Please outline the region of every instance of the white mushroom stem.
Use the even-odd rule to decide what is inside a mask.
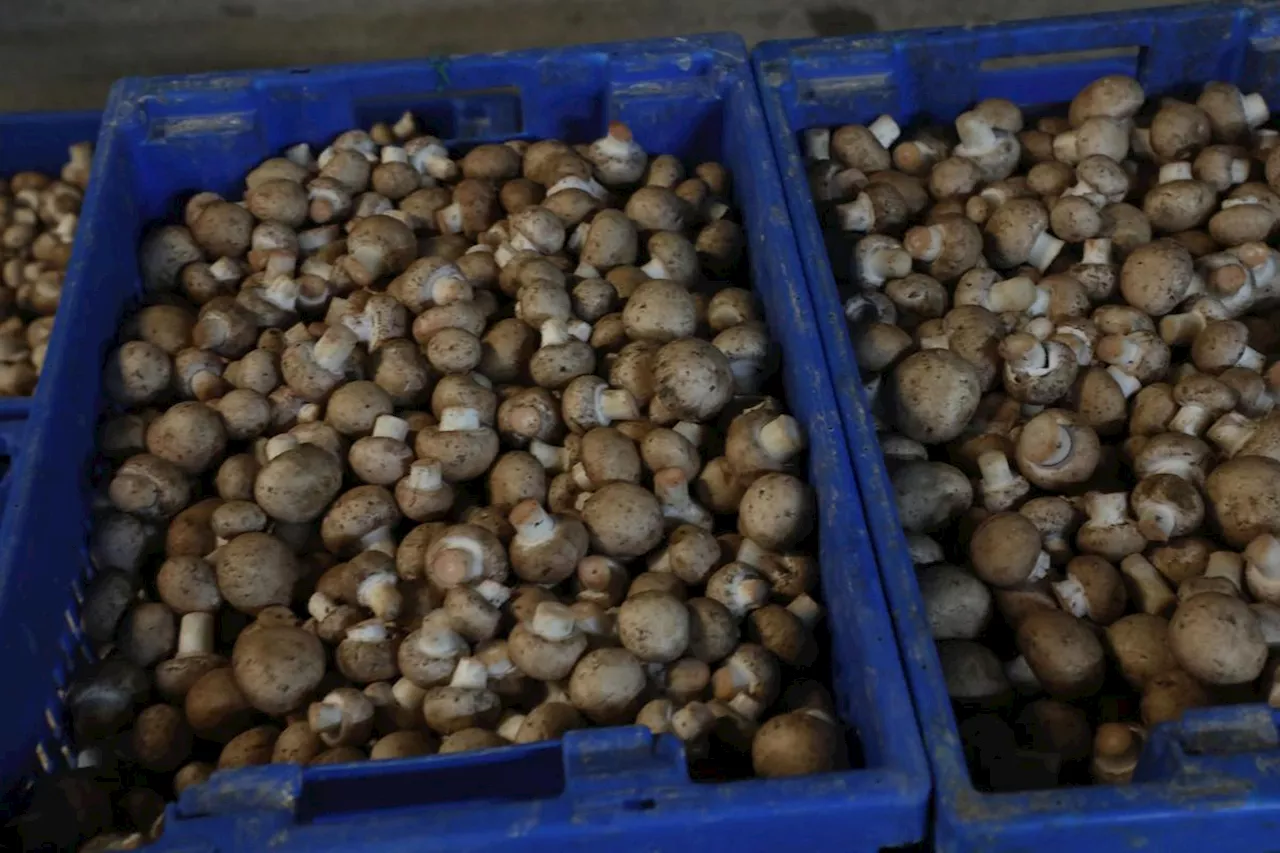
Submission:
[[[530,501],[522,504],[522,512],[519,516],[513,511],[512,523],[516,532],[515,541],[522,546],[533,547],[555,538],[558,526],[554,517],[546,512],[540,504]]]
[[[1169,426],[1170,430],[1192,436],[1198,436],[1203,433],[1213,420],[1213,412],[1197,404],[1187,404],[1182,406],[1171,420]]]
[[[759,567],[768,556],[768,552],[754,540],[747,538],[742,538],[735,556],[736,561],[752,567]]]
[[[712,525],[711,513],[691,499],[689,491],[689,483],[686,474],[680,468],[668,468],[656,473],[654,477],[654,492],[661,504],[661,510],[664,517],[710,529]]]
[[[548,471],[559,473],[568,470],[571,466],[571,453],[567,448],[551,445],[534,438],[528,446],[528,452]]]
[[[1081,263],[1087,265],[1107,265],[1111,264],[1112,241],[1108,238],[1091,238],[1084,241],[1083,245]]]
[[[1048,231],[1042,231],[1035,239],[1028,254],[1028,262],[1038,270],[1042,272],[1054,261],[1065,245],[1064,241],[1052,236]]]
[[[1255,616],[1262,631],[1264,640],[1270,653],[1280,650],[1280,607],[1268,602],[1261,601],[1250,604],[1250,608]]]
[[[343,366],[360,341],[355,333],[342,324],[329,326],[325,333],[314,345],[313,357],[317,365],[331,373],[341,373]]]
[[[511,595],[511,589],[496,581],[487,579],[474,585],[473,589],[494,608],[499,608],[506,604]]]
[[[375,572],[364,579],[357,587],[357,602],[372,611],[377,617],[386,621],[392,621],[398,617],[403,600],[397,585],[397,576],[390,572]]]
[[[406,439],[409,431],[409,423],[404,419],[391,415],[382,415],[375,419],[372,436],[390,438],[402,442]]]
[[[842,231],[868,232],[875,226],[875,215],[873,203],[869,195],[861,191],[853,201],[837,205],[834,209],[837,227]]]
[[[519,732],[525,720],[525,715],[513,712],[507,712],[496,729],[496,733],[505,740],[511,743],[515,743]]]
[[[1245,118],[1246,123],[1252,128],[1257,128],[1266,123],[1270,118],[1270,112],[1264,96],[1258,92],[1241,96],[1241,105]]]
[[[215,617],[213,613],[199,612],[192,612],[183,615],[180,623],[176,657],[182,657],[209,654],[214,651],[215,627]]]
[[[745,719],[750,720],[758,720],[766,710],[763,703],[744,692],[734,695],[727,704],[735,712]]]
[[[1245,557],[1237,553],[1229,551],[1217,551],[1210,554],[1206,566],[1204,578],[1223,578],[1231,582],[1237,590],[1242,590],[1244,585]]]
[[[408,157],[407,153],[403,147],[391,145],[387,145],[382,148],[380,154],[380,162],[384,164],[391,163],[408,163]]]
[[[1228,412],[1216,420],[1206,433],[1206,437],[1229,458],[1235,456],[1257,430],[1257,424],[1250,419],[1236,412]]]
[[[1193,179],[1192,163],[1186,161],[1178,161],[1164,164],[1160,167],[1158,175],[1158,184],[1164,184],[1176,181],[1187,181]]]
[[[789,415],[779,415],[760,428],[758,443],[760,447],[769,458],[778,461],[790,459],[803,450],[805,443],[804,434],[797,420]]]
[[[1266,366],[1266,359],[1264,355],[1251,347],[1245,346],[1241,357],[1235,362],[1235,366],[1261,373]]]
[[[457,165],[452,161],[443,145],[435,142],[415,145],[412,151],[408,152],[410,164],[418,171],[438,180],[450,180],[457,171]]]
[[[296,449],[301,444],[295,435],[284,433],[273,437],[266,441],[265,451],[267,459],[271,460],[289,451]]]
[[[829,128],[811,128],[804,131],[803,138],[806,159],[811,162],[818,161],[826,161],[830,159],[830,146],[831,132]]]
[[[441,465],[437,461],[420,459],[415,461],[411,466],[408,476],[408,487],[415,492],[434,492],[440,489],[443,484]]]
[[[554,318],[544,321],[539,328],[540,336],[540,347],[558,346],[567,343],[572,339],[565,321]]]
[[[988,450],[979,455],[977,462],[980,471],[981,485],[983,492],[996,492],[1025,484],[1024,478],[1013,474],[1007,455],[999,450]]]
[[[1065,610],[1078,618],[1089,618],[1090,614],[1089,600],[1083,586],[1076,578],[1069,576],[1060,581],[1051,584],[1055,595]]]
[[[542,602],[536,608],[529,627],[534,634],[543,639],[553,642],[562,642],[573,636],[576,629],[576,618],[574,612],[566,605],[556,602]]]
[[[311,254],[323,248],[332,244],[339,239],[341,232],[337,226],[322,226],[301,231],[298,236],[299,248],[303,253],[311,256],[304,259],[299,269],[299,275],[314,275],[326,281],[331,278],[333,269],[332,265],[326,261]]]
[[[1098,527],[1108,527],[1121,525],[1127,522],[1128,493],[1119,492],[1117,493],[1093,493],[1086,502],[1086,510],[1088,514],[1088,523]]]
[[[679,421],[671,429],[676,432],[688,440],[696,447],[701,447],[704,441],[706,433],[706,427],[698,423],[687,421]]]
[[[709,735],[715,726],[717,718],[708,705],[700,701],[693,701],[673,713],[671,719],[671,731],[682,741],[687,743],[699,741]]]
[[[454,202],[440,210],[437,215],[438,224],[442,232],[454,234],[461,233],[463,229],[462,209],[460,203]]]
[[[901,128],[891,116],[886,114],[880,116],[866,127],[882,146],[887,149],[901,136]]]
[[[1141,382],[1131,375],[1120,368],[1115,366],[1109,366],[1105,369],[1119,387],[1125,399],[1129,399],[1141,389]]]
[[[338,609],[338,603],[324,593],[318,592],[314,592],[308,600],[307,609],[310,616],[318,622],[322,622]]]
[[[1075,326],[1062,325],[1055,328],[1053,332],[1053,338],[1071,349],[1080,367],[1089,367],[1093,361],[1093,345],[1092,341],[1085,331]]]
[[[391,557],[395,556],[397,545],[392,533],[392,529],[388,526],[384,526],[371,531],[360,538],[359,543],[362,551],[373,551],[383,553]]]
[[[581,461],[571,466],[570,471],[574,484],[581,490],[592,490],[593,484],[586,470],[585,466]]]
[[[1140,554],[1134,554],[1126,557],[1121,561],[1120,570],[1127,580],[1130,595],[1142,612],[1153,615],[1160,615],[1168,611],[1176,601],[1176,597],[1163,577],[1149,560]]]
[[[422,295],[437,305],[442,305],[471,300],[474,294],[474,288],[457,267],[452,264],[445,264],[429,274],[422,287]]]
[[[955,150],[956,156],[979,157],[992,151],[998,144],[997,135],[992,125],[979,114],[974,112],[965,112],[956,117],[955,124],[960,141]]]
[[[1079,161],[1079,139],[1077,130],[1069,130],[1054,136],[1052,143],[1052,148],[1055,158],[1063,163],[1073,164]]]
[[[420,711],[426,691],[405,677],[400,677],[392,686],[392,695],[397,706],[403,710]]]
[[[479,430],[481,426],[478,410],[470,407],[447,407],[441,413],[437,429],[442,432],[467,431]]]
[[[912,265],[912,258],[904,249],[895,245],[872,245],[867,251],[858,253],[858,277],[861,282],[877,287],[884,284],[889,278],[899,278],[909,273]]]
[[[484,690],[487,685],[488,675],[486,666],[480,659],[473,657],[466,657],[459,660],[450,682],[451,687],[476,690]]]
[[[810,628],[814,627],[822,616],[823,610],[816,600],[807,594],[803,593],[790,602],[786,608],[804,624]]]
[[[227,257],[221,257],[210,265],[209,271],[213,278],[220,283],[224,283],[241,280],[242,275],[241,270],[238,263],[234,259]]]

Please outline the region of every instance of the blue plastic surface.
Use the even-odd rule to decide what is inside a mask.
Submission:
[[[1070,853],[1127,850],[1258,851],[1280,849],[1280,753],[1273,715],[1260,705],[1189,712],[1182,722],[1157,728],[1147,748],[1134,785],[1006,794],[983,794],[972,786],[883,461],[868,413],[846,325],[808,185],[798,137],[805,129],[869,121],[886,112],[903,124],[949,120],[983,97],[1006,97],[1032,111],[1068,102],[1083,85],[1107,73],[1135,74],[1150,95],[1188,93],[1209,80],[1228,80],[1280,104],[1280,12],[1275,4],[1192,6],[978,27],[911,31],[868,36],[765,43],[756,49],[754,61],[775,148],[868,519],[935,781],[934,840],[938,851]]]
[[[84,208],[91,235],[76,246],[58,325],[44,370],[53,392],[40,397],[31,418],[31,465],[15,480],[0,535],[0,647],[15,702],[4,703],[0,780],[9,785],[30,769],[28,757],[37,745],[52,765],[63,748],[58,692],[82,656],[75,606],[91,569],[86,553],[95,421],[104,404],[99,371],[122,314],[140,293],[135,248],[149,224],[175,216],[184,195],[205,188],[236,195],[249,168],[298,141],[323,144],[344,129],[398,116],[406,107],[457,147],[506,138],[555,137],[584,142],[601,136],[609,120],[623,120],[646,149],[697,160],[718,158],[730,168],[751,251],[750,271],[781,347],[790,407],[808,431],[810,471],[820,503],[820,558],[834,688],[840,715],[861,744],[855,770],[816,777],[709,784],[690,782],[678,743],[633,727],[574,732],[560,742],[425,759],[303,769],[281,766],[229,773],[188,794],[169,812],[161,849],[498,849],[676,850],[781,847],[795,840],[866,852],[923,838],[929,776],[872,551],[758,96],[740,38],[715,36],[423,61],[122,81],[113,89],[95,161],[96,181]]]
[[[17,172],[34,170],[56,177],[67,160],[69,146],[78,142],[94,140],[98,135],[101,113],[89,111],[37,112],[0,114],[0,176],[7,177]],[[31,397],[0,397],[0,510],[2,510],[10,480],[10,474],[20,462],[20,452],[23,446],[23,428],[33,405]]]

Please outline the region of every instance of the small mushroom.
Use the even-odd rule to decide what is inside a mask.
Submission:
[[[1185,670],[1201,682],[1217,685],[1241,684],[1257,678],[1266,662],[1267,648],[1258,620],[1247,605],[1237,597],[1214,592],[1204,592],[1180,603],[1169,624],[1169,647],[1174,657]]]

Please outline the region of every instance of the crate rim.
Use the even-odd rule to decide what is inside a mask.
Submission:
[[[853,382],[847,394],[837,388],[840,409],[881,568],[882,577],[935,784],[931,836],[937,842],[939,827],[951,833],[937,849],[984,849],[981,844],[1006,844],[1053,832],[1067,832],[1102,815],[1120,822],[1156,818],[1172,812],[1218,813],[1233,806],[1247,813],[1258,806],[1245,798],[1253,791],[1247,780],[1205,779],[1200,787],[1161,780],[1137,782],[1127,786],[1088,786],[999,793],[980,792],[972,782],[938,661],[887,474],[860,383]],[[987,24],[913,28],[856,35],[766,40],[754,47],[752,58],[796,235],[813,300],[823,302],[822,292],[838,292],[808,187],[804,163],[781,89],[794,84],[792,62],[821,63],[882,53],[887,61],[859,67],[859,72],[888,71],[890,56],[950,39],[966,40],[985,35],[1016,36],[1061,26],[1145,22],[1153,26],[1175,20],[1198,23],[1210,16],[1243,25],[1262,21],[1280,24],[1280,0],[1238,0],[1225,3],[1201,3],[1034,18]],[[1246,706],[1219,706],[1190,711],[1181,723],[1163,723],[1151,730],[1150,741],[1175,742],[1182,726],[1230,724],[1267,706],[1254,703]],[[833,380],[840,382],[836,341],[824,341]],[[1265,808],[1280,811],[1280,795],[1272,795]],[[884,529],[871,518],[889,518],[892,529]],[[805,246],[818,247],[818,253],[804,251]]]
[[[707,74],[734,75],[733,85],[740,88],[743,116],[759,132],[748,134],[745,143],[753,161],[762,164],[758,176],[764,218],[773,229],[786,225],[786,209],[745,45],[736,33],[714,33],[684,37],[649,39],[490,54],[479,53],[456,56],[309,66],[313,79],[337,80],[348,74],[375,68],[381,73],[431,68],[445,62],[452,66],[484,63],[500,57],[514,61],[544,61],[598,54],[606,60],[643,58],[646,53],[667,61],[677,53],[706,52],[710,58]],[[722,795],[749,804],[769,805],[797,817],[832,806],[829,797],[865,798],[871,806],[907,805],[923,813],[931,787],[928,767],[899,661],[890,685],[879,694],[892,705],[893,719],[882,721],[886,734],[881,766],[792,779],[748,780],[730,785],[695,786],[692,790],[733,789]],[[117,126],[135,120],[136,101],[168,92],[236,86],[300,76],[294,68],[123,78],[112,87],[95,151],[95,167],[104,168],[117,146],[125,144]],[[760,268],[790,270],[794,296],[806,300],[797,246],[788,235],[785,242],[773,239],[769,258],[759,258]],[[826,363],[815,341],[818,363],[813,366],[828,388],[821,405],[831,413],[835,429],[831,442],[836,451],[844,452],[834,398],[825,377]],[[867,587],[878,599],[867,608],[880,607],[885,631],[893,631],[878,575],[868,569]],[[88,279],[83,253],[77,252],[71,263],[79,279]],[[87,210],[107,190],[99,182],[86,195]],[[897,644],[887,640],[882,651],[897,661]],[[53,417],[45,405],[32,414],[37,422]],[[28,489],[36,473],[29,471],[15,493]],[[763,254],[764,233],[751,246],[753,254]],[[3,553],[13,547],[0,541],[0,561],[13,559]],[[0,576],[0,599],[5,594],[5,579]],[[690,797],[694,804],[712,799]],[[819,795],[805,802],[809,790]],[[314,772],[324,776],[328,769],[318,768]],[[918,838],[926,830],[922,819]]]

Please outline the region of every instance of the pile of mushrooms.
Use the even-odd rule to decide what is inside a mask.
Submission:
[[[152,230],[139,252],[146,299],[106,364],[105,385],[116,410],[101,426],[100,449],[111,467],[91,546],[98,572],[86,594],[82,628],[104,659],[74,683],[67,698],[81,764],[140,768],[151,783],[117,792],[128,822],[83,827],[92,844],[135,844],[152,837],[165,800],[223,769],[273,762],[320,764],[448,753],[553,739],[580,726],[637,724],[681,738],[690,757],[725,772],[769,777],[826,771],[845,765],[844,734],[827,691],[806,676],[815,658],[817,564],[806,546],[816,513],[803,467],[804,430],[772,396],[775,352],[751,291],[724,282],[743,273],[741,227],[731,218],[729,174],[716,162],[687,170],[674,156],[648,156],[620,123],[589,146],[551,140],[479,145],[457,159],[406,115],[395,124],[345,132],[318,154],[300,144],[248,173],[242,202],[201,191],[186,203],[184,221]]]
[[[1207,84],[1194,102],[1147,97],[1135,79],[1111,75],[1084,87],[1066,113],[1030,121],[1008,100],[984,100],[947,127],[904,135],[892,118],[805,134],[814,200],[849,254],[833,264],[848,286],[846,312],[938,652],[977,785],[999,790],[1130,779],[1149,727],[1207,704],[1280,700],[1280,412],[1274,409],[1280,393],[1280,259],[1270,244],[1280,231],[1280,141],[1263,98],[1220,82]]]
[[[82,142],[69,146],[68,159],[57,179],[36,171],[21,171],[0,182],[0,304],[0,398],[32,395],[42,368],[70,256],[84,192],[88,184],[92,155],[92,143]]]

